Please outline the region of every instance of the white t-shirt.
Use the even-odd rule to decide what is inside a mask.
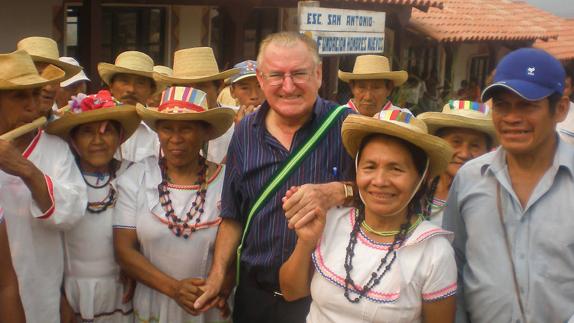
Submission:
[[[347,246],[355,219],[355,209],[331,209],[327,214],[327,223],[320,243],[313,254],[315,269],[311,284],[311,295],[313,299],[307,321],[312,323],[337,322],[367,322],[371,323],[386,322],[421,322],[422,303],[448,297],[456,293],[457,273],[453,250],[450,244],[452,234],[426,221],[421,222],[407,240],[397,251],[397,258],[379,284],[357,303],[351,303],[344,296],[344,283],[346,275],[344,267]],[[373,242],[360,230],[354,250],[353,267],[351,275],[356,284],[362,287],[368,280],[385,255],[390,244]],[[352,288],[350,293],[351,299],[358,295]],[[388,262],[393,257],[389,254]]]

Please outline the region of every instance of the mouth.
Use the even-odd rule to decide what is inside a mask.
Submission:
[[[501,135],[506,138],[513,139],[520,139],[528,136],[531,135],[532,131],[531,130],[527,130],[517,129],[516,130],[512,129],[513,130],[503,130],[501,131]]]
[[[370,195],[368,196],[370,196],[376,201],[387,203],[396,199],[397,195],[398,194],[386,192],[375,192],[371,191],[367,193]]]
[[[289,101],[292,100],[297,100],[302,98],[304,96],[300,95],[279,95],[279,97],[280,99]]]

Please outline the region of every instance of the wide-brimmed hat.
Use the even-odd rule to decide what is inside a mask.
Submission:
[[[402,139],[416,146],[424,151],[429,159],[429,173],[432,178],[442,173],[446,168],[451,160],[453,153],[451,146],[445,140],[429,134],[426,126],[424,122],[419,120],[410,113],[397,110],[384,110],[372,117],[360,115],[349,115],[343,123],[342,130],[342,134],[343,144],[349,154],[355,159],[362,142],[367,136],[374,134],[382,134]]]
[[[53,65],[49,74],[50,75],[43,76],[39,75],[38,71],[30,55],[22,49],[8,54],[0,54],[0,90],[15,90],[41,87],[47,84],[60,82],[65,76],[65,72]]]
[[[141,118],[151,129],[156,130],[156,121],[161,120],[190,121],[203,121],[209,125],[208,136],[210,140],[218,137],[222,135],[230,128],[234,121],[235,113],[232,108],[218,108],[208,109],[207,101],[205,92],[189,87],[169,87],[163,91],[159,107],[146,107],[140,104],[136,105],[137,111]]]
[[[435,134],[440,128],[454,127],[471,129],[479,131],[489,136],[494,144],[497,142],[496,135],[491,115],[491,110],[486,104],[471,101],[457,100],[450,100],[443,108],[442,112],[426,112],[418,115],[418,119],[423,120],[427,125],[430,134]]]
[[[64,80],[68,79],[79,73],[82,69],[82,67],[67,63],[58,59],[60,57],[57,43],[53,39],[45,37],[28,37],[21,40],[17,43],[17,50],[24,50],[32,57],[33,61],[47,63],[56,66],[65,72]]]
[[[191,83],[206,82],[216,80],[223,80],[239,72],[236,68],[220,72],[212,49],[209,47],[198,47],[194,48],[183,49],[176,51],[174,55],[173,72],[173,76],[168,76],[159,74],[155,76],[157,80],[174,85],[183,85]]]
[[[153,67],[153,71],[159,74],[167,75],[168,76],[172,76],[173,74],[173,69],[167,66],[161,65],[156,65]]]
[[[60,85],[62,87],[66,87],[75,83],[83,81],[85,82],[89,82],[91,81],[84,72],[82,69],[80,72],[70,78],[66,80],[61,82]],[[71,57],[60,57],[59,60],[63,62],[71,64],[76,66],[80,66],[78,61],[75,59]]]
[[[99,63],[97,67],[98,68],[98,72],[103,82],[109,86],[114,75],[119,73],[137,75],[149,78],[153,80],[156,73],[154,71],[154,63],[152,58],[147,54],[137,51],[126,51],[119,54],[116,58],[114,64],[106,63]]]
[[[347,82],[354,80],[367,80],[384,79],[393,81],[394,85],[398,86],[404,83],[408,78],[408,73],[402,70],[398,71],[391,71],[389,61],[385,56],[375,55],[362,55],[357,57],[354,65],[353,72],[346,72],[339,70],[338,72],[338,76],[342,81]]]
[[[103,90],[96,94],[87,96],[82,93],[72,99],[66,107],[66,112],[59,118],[49,123],[46,128],[46,132],[59,136],[66,140],[69,139],[70,133],[77,126],[93,122],[109,120],[118,122],[123,129],[122,142],[128,139],[136,130],[141,122],[136,110],[135,106],[123,104],[112,97],[109,91]]]

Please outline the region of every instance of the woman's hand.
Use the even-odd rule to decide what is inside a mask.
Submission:
[[[204,292],[201,286],[205,285],[205,280],[197,278],[191,278],[178,281],[175,294],[173,298],[185,311],[192,315],[196,316],[200,314],[200,312],[194,308],[194,303]]]

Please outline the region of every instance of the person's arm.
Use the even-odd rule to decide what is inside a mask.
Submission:
[[[0,220],[0,304],[0,323],[25,323],[25,316],[19,293],[17,278],[12,265],[11,257],[5,223]]]
[[[214,306],[223,307],[222,301],[226,300],[226,294],[230,292],[226,286],[225,282],[233,281],[233,267],[235,263],[236,251],[241,239],[242,231],[241,225],[238,221],[228,218],[224,218],[222,222],[219,226],[215,244],[215,248],[212,266],[208,277],[205,284],[202,288],[204,293],[199,297],[195,303],[194,308],[203,312]],[[217,299],[223,291],[224,295],[223,299]]]
[[[450,323],[454,322],[456,302],[455,295],[433,302],[422,302],[422,315],[424,323]]]

